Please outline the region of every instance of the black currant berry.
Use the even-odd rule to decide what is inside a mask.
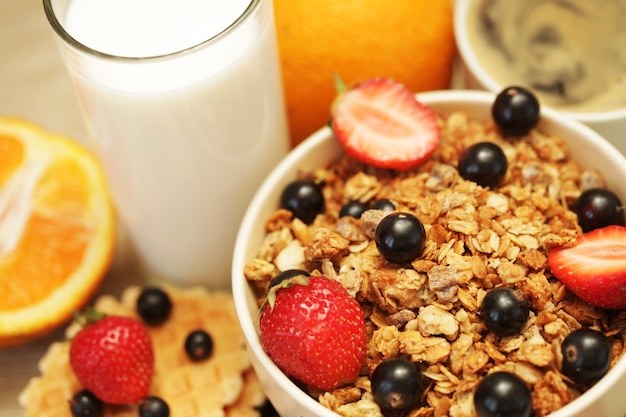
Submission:
[[[166,292],[157,287],[145,287],[142,291],[137,300],[136,306],[136,310],[138,314],[146,324],[155,326],[163,323],[169,318],[172,307],[172,303]]]
[[[281,195],[280,203],[281,207],[292,212],[294,216],[307,224],[312,223],[316,216],[324,211],[325,201],[322,191],[318,185],[310,181],[300,180],[296,180],[286,186]]]
[[[158,397],[154,396],[149,396],[144,399],[139,405],[139,417],[169,417],[170,411],[168,404],[162,399]]]
[[[213,351],[213,339],[205,330],[199,329],[189,333],[185,341],[185,350],[189,358],[193,361],[200,361],[209,358]]]
[[[592,230],[602,228],[611,225],[625,225],[624,208],[619,198],[612,192],[606,189],[598,188],[592,188],[583,192],[574,204],[572,208],[578,217],[578,222],[584,232],[588,232]]]
[[[422,372],[416,364],[407,359],[401,358],[393,358],[380,363],[373,372],[371,378],[371,387],[374,400],[379,406],[384,413],[406,412],[415,407],[419,402],[422,390],[423,378]]]
[[[366,205],[359,201],[353,200],[343,205],[339,213],[339,217],[343,217],[348,216],[356,218],[360,218],[363,212],[367,209]]]
[[[76,393],[69,402],[71,412],[73,417],[99,417],[103,415],[104,407],[104,403],[94,395],[91,391],[85,389]]]
[[[272,403],[268,400],[266,400],[261,406],[257,406],[253,408],[259,412],[261,417],[280,417],[280,416],[274,407]]]
[[[518,335],[528,320],[529,314],[529,308],[528,304],[521,295],[516,294],[513,290],[505,287],[500,287],[490,290],[484,297],[481,307],[480,315],[482,320],[490,331],[500,337],[504,337]]]
[[[563,341],[561,346],[561,350],[563,357],[562,372],[576,382],[587,383],[595,382],[607,373],[610,366],[612,355],[612,348],[609,339],[601,332],[589,329],[578,329],[569,334]]]
[[[375,201],[370,208],[373,209],[385,211],[392,211],[396,209],[396,207],[394,203],[388,199],[383,199]]]
[[[290,269],[281,272],[272,279],[268,288],[278,285],[282,282],[300,275],[310,276],[309,272],[304,270],[296,269]]]
[[[467,180],[475,182],[484,187],[495,187],[499,185],[505,176],[508,166],[508,162],[504,153],[500,147],[494,143],[490,142],[479,142],[465,149],[461,155],[459,161],[458,170],[461,177]]]
[[[510,87],[505,89],[500,93],[496,97],[492,107],[492,116],[496,125],[503,136],[521,137],[529,133],[538,123],[540,116],[540,104],[536,97],[527,89],[520,87]]]
[[[532,403],[530,390],[524,381],[514,374],[507,372],[495,372],[482,379],[476,388],[474,395],[474,404],[476,412],[479,417],[530,417],[532,410]]]
[[[412,261],[422,254],[425,244],[426,234],[424,226],[419,219],[410,213],[398,212],[394,212],[383,218],[378,225],[375,232],[375,240],[377,248],[383,257],[390,262],[399,263],[407,263]]]

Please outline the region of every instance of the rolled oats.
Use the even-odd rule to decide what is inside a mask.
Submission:
[[[600,172],[585,169],[569,159],[569,150],[564,139],[535,130],[520,140],[507,140],[500,137],[492,123],[480,124],[459,111],[439,120],[443,138],[435,155],[417,170],[399,173],[371,168],[344,157],[317,171],[301,175],[322,184],[327,209],[308,227],[280,208],[266,223],[267,235],[256,258],[247,264],[244,272],[261,303],[271,278],[280,271],[294,266],[338,280],[363,306],[368,332],[367,359],[360,378],[353,384],[326,393],[310,392],[326,407],[343,416],[382,416],[371,394],[369,375],[383,359],[399,356],[409,357],[421,367],[425,380],[425,391],[419,406],[408,413],[407,417],[474,416],[473,391],[483,376],[500,369],[519,375],[531,387],[534,416],[544,416],[566,405],[589,387],[572,382],[560,373],[560,344],[569,332],[585,326],[601,331],[611,338],[614,364],[623,353],[625,344],[626,312],[609,312],[589,306],[570,294],[548,269],[546,251],[550,245],[571,245],[581,232],[575,214],[568,208],[584,190],[606,184]],[[399,211],[411,212],[423,222],[427,238],[423,254],[409,265],[387,263],[378,252],[374,240],[375,227],[388,212],[367,209],[359,219],[337,216],[343,204],[355,200],[367,204],[380,199],[390,199]],[[489,332],[480,319],[480,305],[487,291],[497,286],[508,286],[524,295],[532,310],[528,322],[519,335],[500,338]],[[456,168],[460,153],[471,144],[481,141],[495,141],[504,151],[510,164],[502,185],[492,190],[461,178]]]

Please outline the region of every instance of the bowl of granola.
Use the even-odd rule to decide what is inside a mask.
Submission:
[[[614,289],[623,284],[624,272],[614,271],[623,253],[624,216],[620,201],[626,200],[626,160],[611,144],[589,128],[554,111],[524,106],[524,121],[517,125],[494,109],[501,95],[478,91],[449,90],[416,94],[417,107],[409,112],[423,131],[418,135],[421,149],[407,159],[405,149],[393,158],[374,156],[376,146],[363,138],[351,146],[345,136],[355,136],[354,119],[333,108],[333,125],[320,129],[291,152],[265,180],[252,201],[241,224],[234,251],[232,285],[237,311],[254,367],[267,394],[280,415],[316,417],[347,416],[589,416],[624,417],[626,404],[619,396],[626,388],[626,314],[624,296]],[[346,110],[351,115],[362,115],[360,103]],[[384,113],[406,106],[377,106]],[[591,285],[582,284],[571,277],[590,278]],[[581,202],[589,193],[594,204]],[[606,248],[611,247],[619,256],[608,255]]]

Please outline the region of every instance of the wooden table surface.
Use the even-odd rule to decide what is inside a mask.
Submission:
[[[40,124],[48,129],[66,134],[90,148],[86,131],[70,79],[66,72],[56,47],[52,32],[45,17],[41,0],[2,0],[0,15],[0,116],[17,116],[26,118]],[[0,417],[19,417],[24,415],[17,401],[17,396],[30,377],[37,374],[37,363],[51,341],[62,338],[61,331],[45,339],[23,347],[0,350]],[[119,255],[98,293],[119,294],[122,288],[133,282],[139,282],[138,275],[128,270]]]
[[[41,0],[2,0],[2,10],[0,14],[0,116],[13,115],[26,117],[49,128],[69,135],[80,141],[87,141],[87,135],[69,77],[66,72],[56,47],[52,32],[44,13]]]

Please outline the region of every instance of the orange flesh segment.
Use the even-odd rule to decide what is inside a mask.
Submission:
[[[4,277],[0,282],[0,294],[12,294],[0,304],[0,311],[12,311],[31,305],[44,299],[57,288],[64,284],[67,279],[80,264],[87,245],[89,231],[79,224],[61,223],[56,219],[49,219],[35,214],[28,222],[20,243],[16,250],[0,263],[0,274]]]
[[[0,188],[7,182],[9,177],[20,167],[24,158],[24,147],[20,141],[7,135],[0,134],[0,155],[3,157],[0,166]]]
[[[103,280],[113,259],[115,243],[115,216],[102,167],[89,151],[71,139],[45,130],[27,120],[0,117],[0,347],[21,345],[49,333],[70,319],[73,312],[83,308]]]
[[[50,165],[38,180],[33,198],[32,211],[15,250],[0,259],[0,276],[4,277],[0,282],[0,294],[12,294],[0,304],[0,311],[12,311],[35,303],[45,298],[65,281],[80,264],[89,242],[90,228],[84,218],[89,209],[89,191],[84,173],[74,161],[62,160]],[[12,151],[9,156],[21,153]]]

